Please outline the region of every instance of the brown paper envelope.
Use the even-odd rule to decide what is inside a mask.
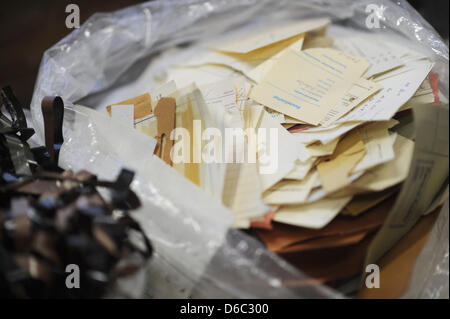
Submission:
[[[373,234],[369,234],[360,242],[354,245],[301,252],[280,254],[284,259],[314,279],[323,282],[329,282],[337,280],[349,278],[354,276],[361,272],[364,262],[368,247],[373,238]]]
[[[296,244],[291,245],[281,249],[282,250],[276,251],[279,253],[289,253],[305,251],[339,247],[344,246],[355,244],[361,241],[369,232],[369,230],[365,230],[357,232],[341,235],[337,235],[321,237]]]
[[[359,298],[392,298],[399,297],[407,289],[414,265],[416,259],[425,243],[428,236],[433,226],[438,214],[437,213],[422,217],[418,224],[377,263],[381,267],[380,276],[380,288],[376,289],[366,289],[361,292]],[[314,279],[322,283],[351,278],[361,272],[363,268],[366,254],[375,234],[371,233],[358,244],[335,248],[331,248],[301,252],[280,254],[284,258],[289,262]]]
[[[408,233],[384,256],[376,264],[380,266],[380,287],[369,289],[364,286],[358,297],[361,298],[399,298],[408,289],[416,260],[426,242],[436,220],[439,215],[440,206],[434,212],[426,216],[422,217],[415,227]]]
[[[266,245],[268,249],[275,252],[294,244],[313,239],[323,237],[349,234],[365,230],[373,230],[382,225],[394,201],[394,196],[383,202],[367,211],[367,212],[356,217],[343,216],[339,216],[324,228],[316,230],[293,226],[277,223],[273,223],[273,230],[257,230],[257,234]]]

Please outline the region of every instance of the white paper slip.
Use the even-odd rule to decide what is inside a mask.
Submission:
[[[184,87],[191,84],[194,80],[197,85],[204,85],[220,81],[229,78],[238,79],[243,77],[243,75],[231,68],[225,66],[215,65],[211,65],[209,64],[196,67],[171,67],[168,71],[168,79],[173,80],[178,88]]]
[[[384,42],[369,36],[365,37],[358,36],[358,37],[337,38],[334,43],[334,46],[338,49],[353,55],[363,58],[371,64],[371,65],[364,75],[365,78],[369,78],[373,76],[393,69],[401,66],[405,63],[399,58],[397,51]]]
[[[297,140],[269,115],[266,111],[262,110],[262,115],[258,129],[265,129],[265,135],[263,131],[258,131],[258,156],[259,172],[263,192],[264,191],[276,184],[294,168],[296,159],[298,159],[299,149]],[[249,106],[254,108],[263,107],[261,106]]]
[[[283,180],[276,184],[266,191],[263,195],[263,199],[265,203],[274,205],[279,204],[294,204],[303,203],[307,198],[310,192],[313,187],[315,182],[318,177],[318,173],[314,170],[309,173],[302,181],[288,180]]]
[[[134,105],[112,105],[111,108],[111,118],[115,121],[120,123],[125,126],[130,128],[134,128]]]
[[[351,110],[374,94],[382,89],[382,84],[374,82],[363,79],[359,79],[357,83],[355,83],[337,105],[336,105],[327,113],[325,117],[321,122],[321,126],[326,127],[332,124],[340,118]]]
[[[376,82],[381,82],[386,79],[397,76],[416,69],[422,67],[425,63],[429,63],[430,61],[429,59],[425,58],[424,59],[416,60],[412,60],[407,63],[404,64],[404,66],[395,69],[385,73],[381,74],[378,76],[373,78],[372,80]]]
[[[333,199],[328,198],[309,204],[281,207],[276,213],[274,219],[275,221],[296,226],[317,229],[322,228],[332,221],[341,210],[349,203],[352,198],[351,196],[347,197]]]
[[[243,128],[243,124],[240,112],[236,103],[236,92],[234,84],[232,80],[228,79],[226,80],[199,87],[205,102],[208,108],[214,123],[214,127],[220,130],[222,137],[225,136],[227,128]],[[234,155],[236,159],[244,149],[244,145],[238,145],[236,140],[236,147],[222,142],[220,139],[215,141],[215,145],[216,149],[221,149],[223,162],[221,163],[217,163],[221,178],[225,179],[227,167],[227,163],[231,162]]]
[[[355,192],[380,191],[395,185],[403,181],[407,177],[414,149],[414,142],[400,135],[397,135],[394,144],[394,149],[395,155],[394,159],[372,169],[368,171],[362,176],[350,185],[349,189],[355,190]]]
[[[366,153],[362,160],[357,164],[352,173],[357,173],[387,162],[394,158],[394,152],[392,138],[389,134],[388,128],[390,124],[387,122],[375,122],[358,128],[359,133],[366,149]]]
[[[282,113],[276,111],[269,108],[265,108],[265,111],[276,121],[281,124],[284,123],[285,123],[285,115]]]
[[[242,78],[238,79],[234,79],[234,84],[236,92],[236,103],[239,110],[241,114],[242,119],[245,106],[245,104],[247,100],[249,92],[251,88],[251,84],[249,82]]]
[[[336,50],[324,48],[316,48],[297,52],[290,50],[286,51],[267,74],[263,81],[252,89],[250,97],[256,101],[270,108],[304,122],[315,125],[319,124],[334,105],[338,104],[355,82],[357,82],[369,65],[366,61]]]
[[[323,187],[321,187],[322,184],[319,177],[314,186],[314,188],[310,193],[306,202],[307,203],[313,203],[321,200],[327,197],[327,193]],[[353,173],[348,179],[352,182],[356,181],[359,178],[365,173],[363,172]],[[346,195],[342,196],[335,196],[338,198],[348,196]],[[333,194],[330,196],[334,196],[337,194]],[[340,194],[340,191],[336,192]]]
[[[293,133],[292,134],[300,143],[309,144],[318,141],[325,145],[348,132],[354,128],[362,124],[362,122],[351,122],[349,123],[345,123],[334,126],[332,129],[322,128],[320,130],[316,130],[314,127],[311,133],[307,130]]]
[[[336,122],[340,123],[354,121],[385,121],[391,119],[402,105],[404,105],[415,93],[430,71],[433,66],[433,63],[426,61],[422,61],[421,63],[416,65],[415,69],[398,75],[396,76],[387,78],[379,82],[384,88],[366,102],[359,106]]]
[[[243,125],[239,109],[236,103],[237,100],[235,86],[232,80],[229,79],[210,84],[201,86],[199,88],[214,120],[215,125],[224,133],[224,128],[234,128],[238,127],[242,129]]]
[[[231,163],[227,164],[227,169],[222,199],[225,206],[231,209],[236,214],[237,218],[248,218],[262,215],[266,213],[270,210],[270,207],[264,204],[262,200],[262,192],[258,173],[256,163]]]
[[[303,180],[311,169],[316,161],[317,157],[313,157],[306,160],[308,161],[303,162],[299,159],[295,161],[295,165],[293,169],[285,176],[284,175],[284,179],[299,180]]]
[[[337,138],[332,141],[324,145],[320,143],[314,143],[302,148],[300,153],[299,158],[302,162],[306,162],[308,160],[312,157],[318,157],[325,156],[333,154],[334,151],[339,141],[339,138]],[[300,144],[303,145],[305,144]]]
[[[177,90],[176,82],[172,80],[157,88],[153,90],[150,90],[150,93],[152,105],[156,105],[159,100],[163,97],[172,97],[177,98],[176,94]]]

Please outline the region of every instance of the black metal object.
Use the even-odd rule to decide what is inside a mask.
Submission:
[[[60,97],[46,97],[42,103],[46,139],[46,146],[32,149],[26,142],[34,131],[27,127],[26,120],[20,105],[8,87],[1,91],[2,102],[7,114],[0,114],[0,157],[0,297],[39,298],[93,298],[100,297],[111,288],[118,279],[129,276],[141,268],[152,253],[151,243],[137,222],[129,215],[129,211],[140,207],[140,200],[130,188],[135,173],[125,169],[121,171],[116,181],[105,181],[86,171],[76,172],[64,171],[58,167],[58,154],[63,141],[62,125],[64,105]],[[69,289],[66,284],[67,275],[66,270],[67,265],[76,265],[80,270],[80,289]],[[99,187],[109,189],[111,200],[107,201],[96,191]],[[132,262],[137,257],[142,262]],[[116,218],[116,211],[120,212]]]

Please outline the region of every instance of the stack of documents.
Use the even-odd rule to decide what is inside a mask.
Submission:
[[[386,221],[403,183],[411,173],[418,147],[414,134],[419,128],[412,123],[412,109],[421,109],[415,116],[423,116],[423,122],[433,126],[433,132],[418,132],[445,146],[437,151],[447,163],[447,170],[442,171],[442,179],[433,179],[432,192],[433,208],[438,207],[447,195],[445,178],[448,174],[448,133],[448,109],[446,122],[433,114],[445,114],[445,109],[436,104],[446,100],[430,83],[429,76],[434,64],[430,59],[406,47],[368,35],[357,34],[351,37],[334,37],[327,35],[328,19],[316,19],[292,23],[243,35],[225,37],[222,41],[205,44],[196,56],[170,68],[164,84],[137,97],[106,107],[111,118],[158,139],[158,146],[155,154],[236,214],[234,227],[245,229],[253,228],[256,235],[272,251],[280,254],[314,278],[322,282],[330,282],[360,274],[365,261],[378,258],[388,250],[396,240],[388,238],[373,240]],[[431,200],[423,205],[419,197],[411,206],[421,206],[425,211],[432,206]],[[412,227],[405,224],[399,233],[408,231]]]

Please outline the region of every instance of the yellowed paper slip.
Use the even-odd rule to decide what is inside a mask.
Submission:
[[[222,199],[225,206],[231,209],[239,219],[260,216],[266,213],[270,210],[269,206],[265,205],[262,200],[262,191],[256,163],[245,163],[228,163],[225,180],[223,195]]]
[[[299,34],[319,29],[324,28],[330,23],[330,19],[312,19],[310,20],[305,20],[298,22],[291,23],[280,26],[270,26],[263,29],[259,29],[256,31],[246,35],[237,35],[234,39],[226,40],[219,44],[212,45],[212,48],[220,51],[238,53],[247,53],[264,47],[286,39],[288,39]]]
[[[194,153],[199,146],[194,147],[194,138],[193,129],[194,113],[191,104],[189,103],[188,96],[183,96],[177,100],[177,108],[176,112],[178,116],[177,123],[179,118],[180,127],[186,129],[189,133],[189,141],[182,140],[184,150],[193,150],[187,154],[182,154],[187,157],[180,163],[174,161],[175,166],[174,167],[187,178],[196,185],[201,186],[200,177],[200,170],[199,163],[194,161]],[[175,146],[173,151],[176,151]]]
[[[284,122],[282,123],[287,124],[305,124],[307,123],[298,120],[289,116],[285,115]]]
[[[398,135],[394,144],[394,151],[395,155],[393,160],[383,164],[365,172],[365,174],[350,185],[350,188],[354,190],[359,190],[360,192],[369,191],[381,191],[387,188],[395,185],[403,181],[407,177],[414,149],[414,142],[400,135]]]
[[[189,85],[195,81],[195,84],[200,86],[212,83],[231,78],[236,79],[245,78],[242,74],[235,70],[229,67],[223,65],[219,65],[207,64],[209,65],[195,66],[173,66],[167,70],[168,75],[167,78],[174,81],[178,87],[184,87]]]
[[[317,158],[316,157],[312,157],[307,160],[308,161],[302,162],[302,161],[298,159],[295,162],[294,167],[285,177],[284,175],[284,179],[296,180],[300,180],[300,181],[304,179],[308,173],[313,167],[316,162]]]
[[[365,61],[342,52],[331,49],[316,48],[298,52],[287,50],[268,73],[263,81],[252,89],[250,97],[260,103],[275,110],[310,124],[318,125],[332,108],[339,103],[355,82],[359,80],[369,64]]]
[[[354,121],[383,121],[391,119],[402,105],[403,105],[413,96],[432,68],[434,64],[429,61],[425,60],[414,63],[413,69],[404,73],[378,81],[384,88],[380,91],[338,120],[339,123]]]
[[[300,181],[288,180],[283,180],[279,182],[268,190],[263,194],[263,199],[265,203],[274,205],[279,204],[296,204],[305,202],[310,192],[313,187],[315,182],[318,177],[318,173],[314,170],[307,175],[304,180]]]
[[[316,127],[299,132],[294,132],[292,135],[300,142],[304,144],[310,144],[315,142],[319,142],[325,145],[331,142],[362,124],[362,122],[350,122],[352,123],[335,124],[330,127]]]
[[[353,216],[357,216],[380,203],[394,194],[398,189],[396,188],[391,188],[380,192],[375,192],[364,194],[359,195],[354,197],[351,202],[349,202],[341,212],[340,214]]]
[[[303,148],[303,146],[299,158],[302,162],[306,162],[308,160],[312,157],[320,157],[329,155],[333,154],[334,151],[339,141],[339,138],[336,138],[336,139],[327,144],[324,145],[320,143],[321,142],[311,144]]]
[[[364,157],[357,165],[354,169],[352,173],[361,172],[381,164],[388,162],[394,158],[394,152],[393,145],[396,137],[395,133],[392,137],[389,133],[388,128],[391,122],[373,122],[358,128],[357,129],[360,134],[366,150],[366,153]]]
[[[403,61],[399,57],[400,53],[390,46],[388,42],[381,41],[372,36],[363,37],[360,36],[356,37],[337,38],[334,43],[335,47],[350,54],[363,58],[372,64],[364,75],[365,79],[373,76],[399,67],[403,65]]]
[[[321,125],[325,127],[330,125],[364,101],[377,92],[382,89],[382,85],[378,83],[371,81],[363,79],[359,79],[350,89],[337,105],[332,108],[321,122]]]
[[[319,229],[324,227],[335,218],[338,213],[349,203],[352,198],[351,196],[347,197],[332,199],[326,198],[316,202],[309,204],[281,207],[275,214],[274,220],[278,222],[308,228]]]
[[[181,134],[181,140],[177,138],[172,150],[172,156],[184,163],[184,170],[185,176],[198,185],[207,193],[211,195],[218,200],[222,201],[222,194],[224,177],[221,173],[220,165],[214,161],[210,163],[204,162],[204,154],[208,151],[207,147],[207,142],[201,138],[202,129],[213,127],[213,121],[210,115],[208,108],[199,89],[197,89],[192,92],[182,96],[177,99],[177,120],[181,118],[181,126],[189,131],[188,142]],[[195,123],[200,123],[201,127],[196,126]],[[182,147],[189,143],[190,147]]]
[[[155,115],[151,114],[143,118],[139,119],[138,119],[134,121],[134,125],[135,129],[147,135],[154,137],[158,135],[157,123],[157,119]]]
[[[314,48],[332,48],[333,46],[334,41],[331,37],[324,35],[316,35],[318,36],[306,34],[304,42],[303,47],[304,50]]]
[[[265,60],[261,62],[255,67],[249,71],[245,73],[248,77],[257,83],[261,82],[269,71],[286,51],[291,49],[297,52],[301,51],[303,46],[304,38],[304,34],[299,38],[294,38],[293,42],[284,47],[281,47],[279,51],[275,54],[271,56],[266,58]]]
[[[283,52],[290,48],[296,51],[300,51],[303,43],[304,34],[299,34],[294,37],[269,45],[265,47],[245,54],[237,53],[231,53],[215,51],[206,51],[200,52],[197,56],[190,60],[183,62],[183,66],[199,66],[211,64],[227,66],[237,71],[241,72],[250,79],[256,82],[260,81],[272,66],[279,58]]]
[[[329,160],[322,161],[317,166],[317,168],[323,187],[327,193],[331,193],[344,187],[351,182],[349,178],[351,172],[364,156],[366,152],[365,148],[358,131],[354,130],[345,136],[339,143],[335,151]]]

